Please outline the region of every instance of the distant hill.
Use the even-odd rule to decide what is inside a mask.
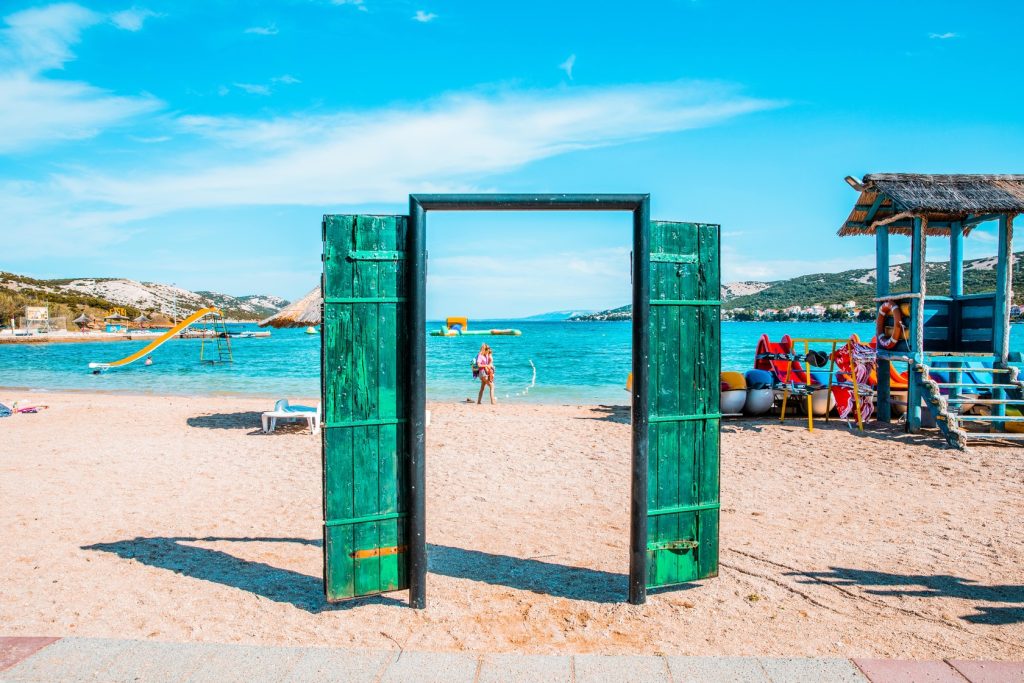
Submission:
[[[853,301],[858,308],[872,308],[876,289],[875,268],[849,270],[836,273],[818,273],[782,280],[765,282],[751,281],[722,284],[721,291],[724,311],[743,309],[749,310],[783,309],[795,306],[832,305]],[[994,291],[995,287],[995,256],[964,261],[964,292]],[[949,295],[949,261],[927,262],[926,271],[927,293],[935,295]],[[893,292],[906,291],[910,286],[910,264],[891,265],[889,272],[890,287]],[[575,321],[608,320],[630,320],[632,307],[627,306],[570,318]],[[1015,282],[1024,282],[1024,252],[1017,252],[1014,259],[1013,276]],[[1024,299],[1024,287],[1017,287],[1013,301],[1019,305]]]
[[[561,311],[556,311],[538,314],[522,318],[519,320],[532,321],[562,321],[570,319],[577,316],[587,315],[596,312],[591,310],[565,310]]]
[[[25,305],[49,305],[52,309],[51,316],[78,314],[84,310],[92,314],[118,307],[125,308],[131,317],[144,313],[172,316],[177,305],[178,316],[205,307],[215,306],[221,309],[228,318],[242,320],[259,320],[272,314],[289,303],[282,298],[269,295],[247,295],[238,297],[211,291],[196,292],[164,284],[114,278],[73,278],[43,280],[0,271],[0,316],[5,322],[12,317],[22,316]]]
[[[577,315],[568,319],[572,321],[600,321],[604,322],[630,320],[631,318],[631,304],[617,308],[598,312],[590,314]]]

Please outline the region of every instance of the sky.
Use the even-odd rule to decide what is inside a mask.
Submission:
[[[1018,65],[1024,3],[903,2],[869,7],[823,2],[768,3],[692,0],[622,3],[564,2],[477,3],[425,0],[142,1],[138,3],[4,3],[0,35],[0,269],[40,277],[126,277],[236,294],[268,293],[296,299],[316,284],[321,266],[320,220],[324,213],[405,213],[409,192],[650,192],[653,218],[720,223],[724,280],[766,280],[874,265],[873,240],[834,236],[857,196],[842,179],[871,172],[1022,172],[1024,77]],[[570,308],[604,308],[628,303],[628,214],[430,214],[428,315],[507,316]],[[983,231],[966,242],[967,257],[995,253]]]

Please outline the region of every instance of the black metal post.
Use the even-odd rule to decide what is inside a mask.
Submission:
[[[425,404],[426,385],[425,328],[426,270],[425,208],[410,195],[407,249],[408,264],[407,331],[409,339],[408,406],[407,439],[408,447],[407,474],[409,483],[407,569],[409,578],[410,606],[421,609],[426,606],[426,586],[427,564],[425,528]]]
[[[650,219],[649,196],[645,196],[633,213],[633,249],[632,260],[633,282],[632,311],[632,365],[633,373],[632,396],[632,461],[629,585],[629,603],[638,605],[646,602],[648,487],[649,352],[650,338],[649,311],[650,283]]]

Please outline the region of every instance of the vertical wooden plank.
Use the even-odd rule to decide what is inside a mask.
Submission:
[[[693,424],[698,437],[691,440],[696,450],[695,458],[699,464],[694,474],[695,494],[692,499],[694,505],[713,505],[717,507],[697,511],[695,520],[698,548],[689,556],[697,565],[692,569],[698,579],[716,576],[718,571],[718,532],[720,477],[720,419],[714,418]],[[701,318],[700,342],[696,388],[699,398],[696,410],[702,414],[717,414],[719,409],[721,354],[720,323],[720,307],[703,307],[698,310]],[[699,288],[696,296],[702,300],[718,300],[721,284],[719,230],[717,226],[700,225],[697,230],[698,276]]]
[[[395,382],[398,351],[397,303],[382,303],[377,306],[378,349],[377,374],[378,415],[381,419],[397,417]],[[399,495],[398,456],[398,425],[380,426],[378,447],[379,489],[378,509],[380,513],[397,512]],[[377,293],[382,297],[397,297],[397,272],[403,262],[399,261],[382,261],[378,267]],[[382,591],[395,589],[399,584],[399,553],[382,555],[379,562],[380,586]],[[400,218],[382,223],[376,242],[376,248],[383,251],[401,251],[398,236]],[[379,546],[384,549],[403,548],[398,533],[398,520],[390,520],[380,525]]]
[[[378,336],[377,311],[379,304],[370,302],[354,304],[359,332],[357,344],[360,361],[357,366],[358,420],[379,420],[378,371],[378,347],[382,343]],[[356,457],[356,515],[361,516],[380,515],[380,426],[356,429],[360,439],[360,449]],[[379,262],[371,260],[356,260],[355,265],[356,280],[353,287],[354,297],[371,299],[379,296]],[[356,589],[361,595],[380,591],[380,556],[373,554],[356,560]],[[375,216],[357,216],[354,242],[356,252],[372,252],[378,249],[378,234],[384,218]],[[356,551],[372,551],[380,548],[380,523],[356,525]]]
[[[689,409],[688,394],[685,385],[685,354],[682,347],[686,337],[685,318],[678,306],[657,306],[658,314],[664,325],[652,336],[652,347],[658,348],[656,372],[661,389],[655,414],[662,416],[683,414]],[[659,497],[658,508],[671,508],[679,505],[680,471],[681,462],[679,444],[683,429],[677,422],[661,423],[657,460]],[[681,264],[655,262],[651,286],[653,299],[682,299],[690,278],[686,277],[688,268]],[[652,252],[670,254],[691,254],[687,238],[687,226],[674,223],[654,223],[652,227]],[[663,585],[677,581],[679,573],[678,554],[658,551],[661,568],[656,580]],[[658,541],[670,541],[681,537],[681,521],[679,515],[660,515],[658,527]]]

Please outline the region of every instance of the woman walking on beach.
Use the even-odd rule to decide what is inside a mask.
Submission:
[[[488,344],[483,343],[475,362],[476,368],[476,375],[479,379],[481,383],[477,403],[481,404],[484,391],[485,388],[489,388],[490,404],[496,404],[494,389],[494,378],[495,372],[492,351]]]

